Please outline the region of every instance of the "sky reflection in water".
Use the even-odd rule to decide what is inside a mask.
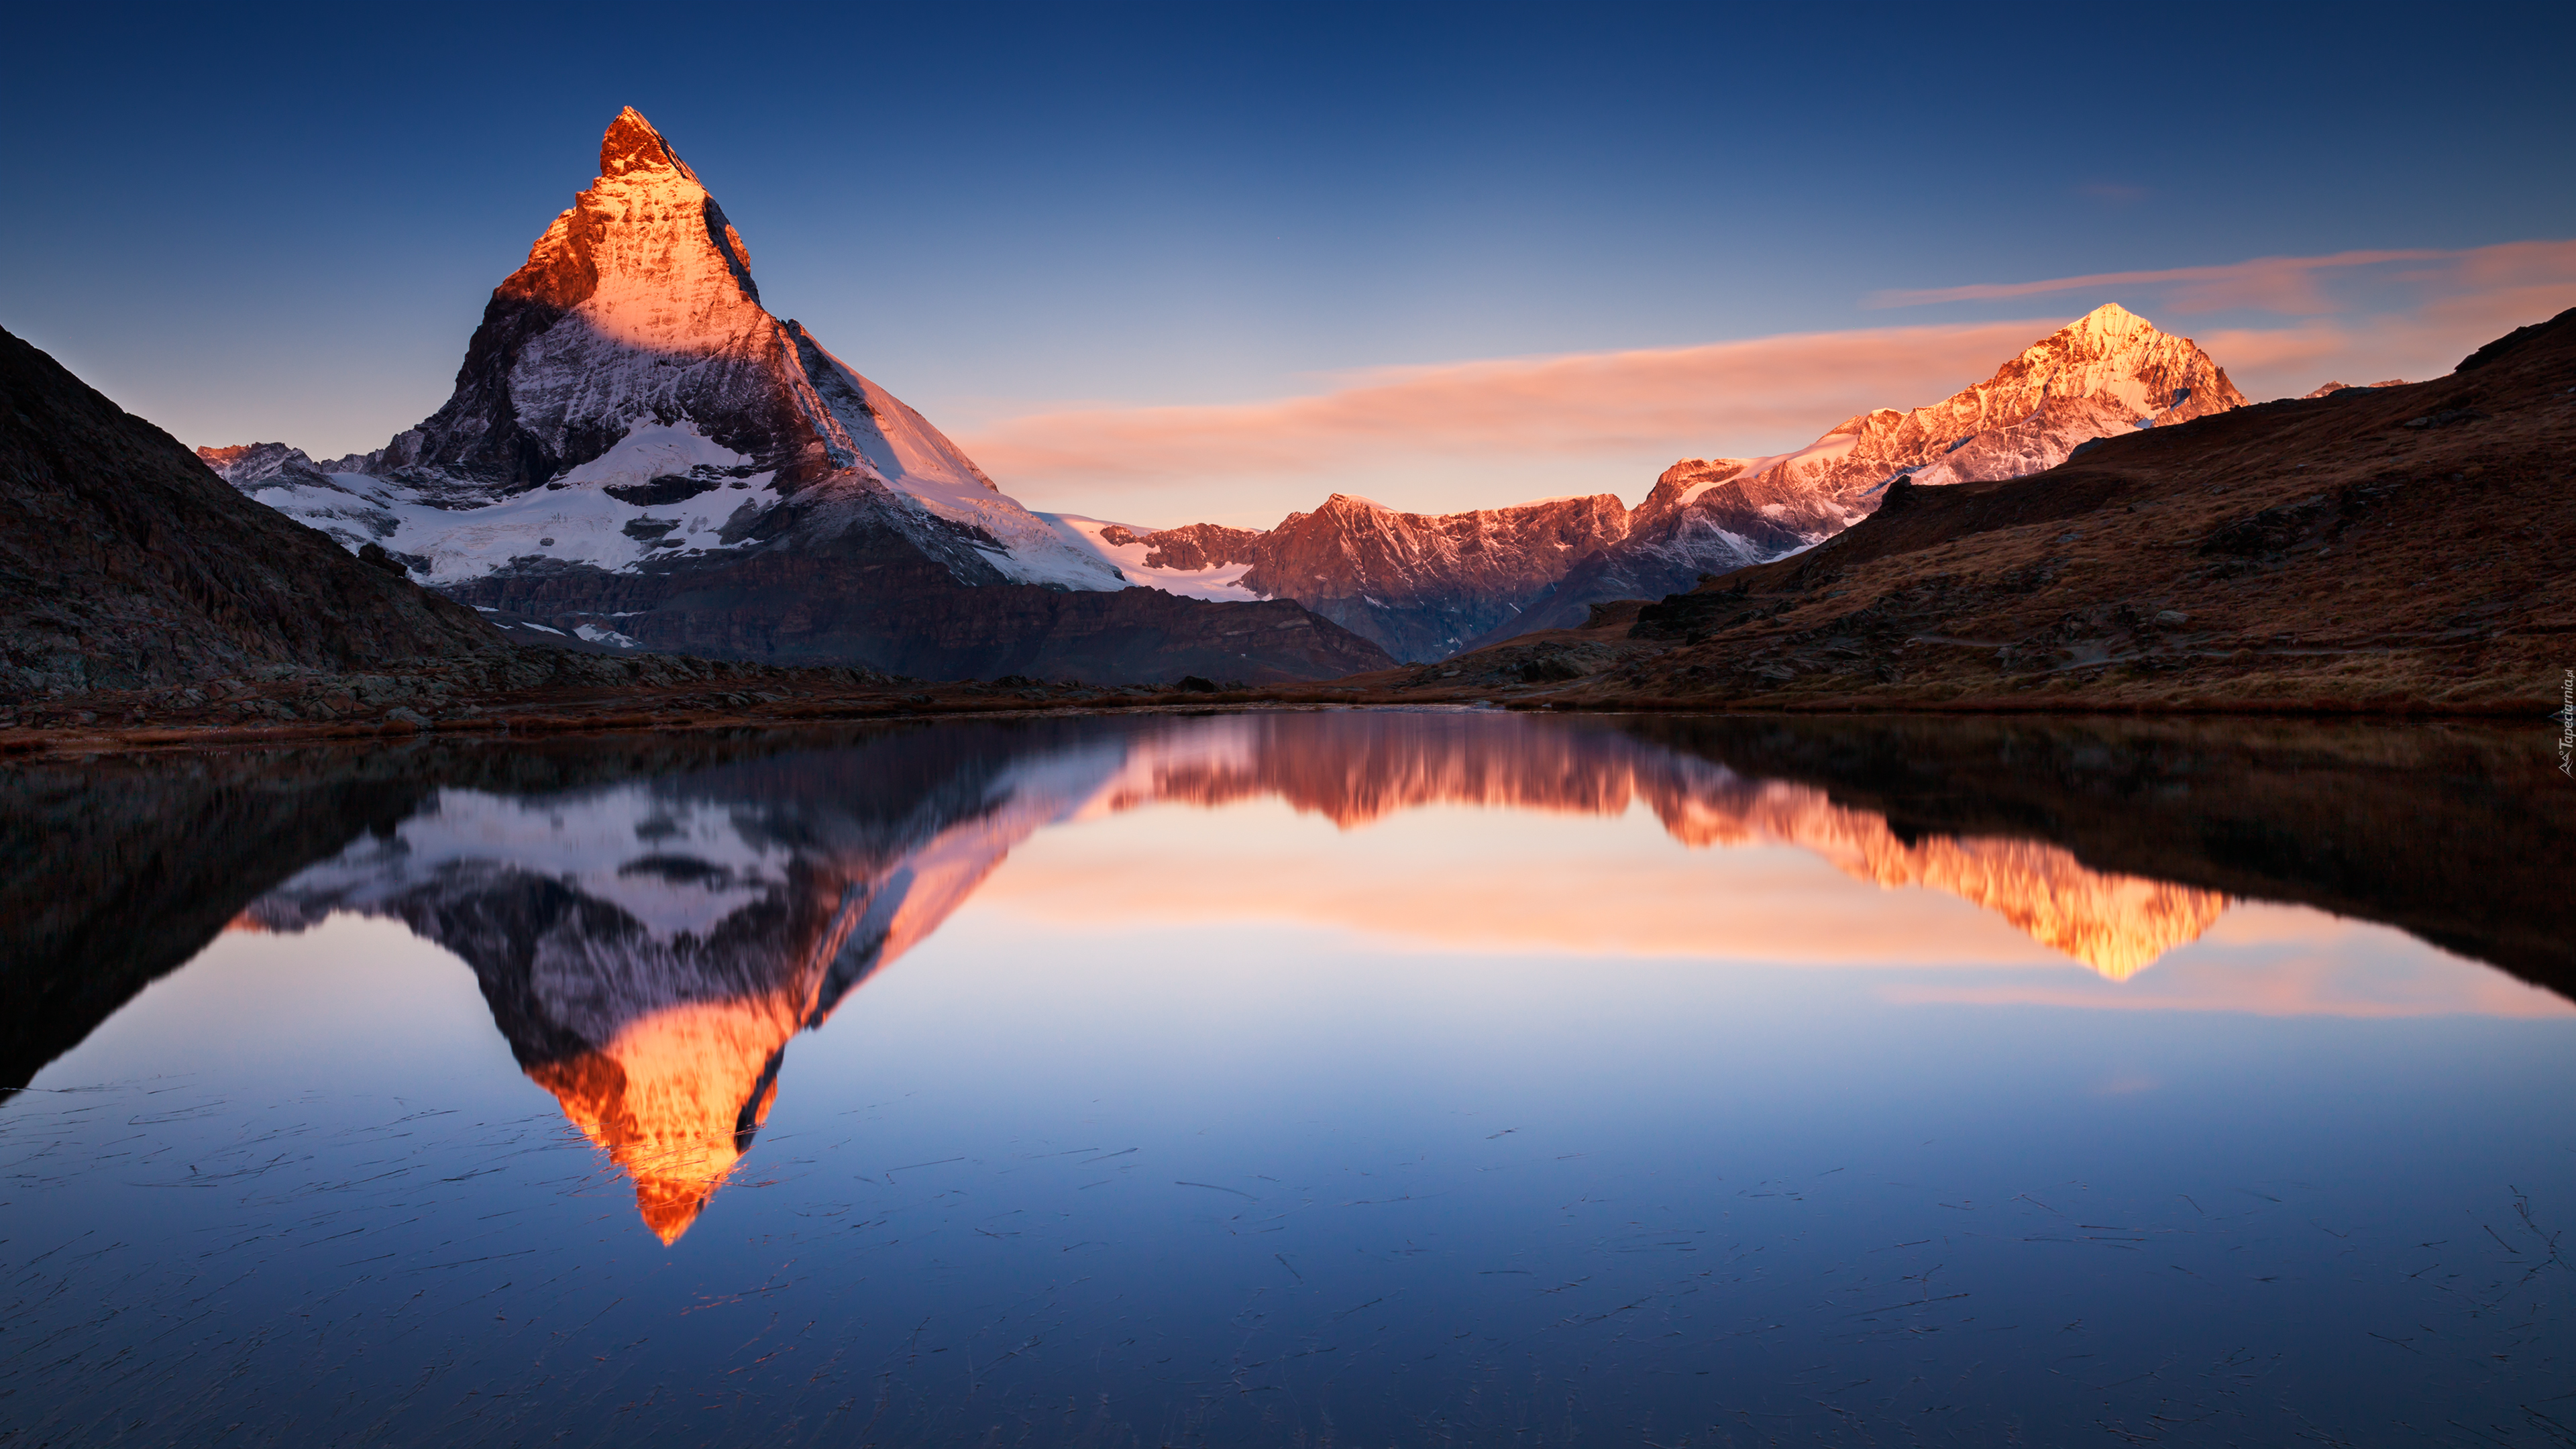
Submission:
[[[2089,867],[2047,839],[1937,834],[1600,723],[1412,713],[965,727],[534,792],[439,783],[408,818],[304,864],[0,1108],[8,1294],[0,1418],[38,1437],[179,1439],[238,1421],[252,1442],[711,1441],[1369,1442],[1644,1437],[1660,1444],[1928,1436],[2209,1443],[2302,1433],[2542,1442],[2569,1421],[2565,1225],[2576,1213],[2575,1030],[2566,998],[2382,925]]]

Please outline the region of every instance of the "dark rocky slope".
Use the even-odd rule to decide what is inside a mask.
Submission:
[[[1024,584],[961,585],[894,531],[853,530],[835,539],[716,562],[691,560],[615,573],[586,568],[494,574],[451,589],[457,598],[573,628],[582,620],[612,615],[646,648],[789,666],[851,664],[926,679],[992,678],[1007,675],[1114,682],[1165,681],[1188,675],[1260,683],[1326,679],[1391,666],[1394,661],[1372,642],[1288,600],[1224,603],[1182,598],[1156,590],[1071,591]]]
[[[503,664],[518,652],[467,609],[415,586],[393,569],[363,563],[325,537],[239,495],[170,435],[122,410],[23,339],[0,331],[0,702],[96,688],[132,689],[267,671],[347,672],[427,659]]]

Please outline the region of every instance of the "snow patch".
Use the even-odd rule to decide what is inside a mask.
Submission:
[[[1266,597],[1243,586],[1240,581],[1253,565],[1237,563],[1196,571],[1148,567],[1145,561],[1152,551],[1145,543],[1110,544],[1100,536],[1105,529],[1119,527],[1140,538],[1157,530],[1067,513],[1037,513],[1073,547],[1083,549],[1123,573],[1131,585],[1154,588],[1174,595],[1223,602],[1251,601]]]
[[[255,499],[328,534],[353,551],[371,541],[408,560],[427,560],[411,572],[432,586],[460,583],[531,558],[618,571],[652,556],[732,549],[718,535],[727,517],[747,504],[759,509],[778,501],[772,471],[742,474],[751,460],[704,436],[686,421],[676,425],[649,423],[635,428],[606,452],[540,488],[470,507],[443,506],[409,483],[357,473],[281,473],[252,487]],[[656,479],[686,479],[705,487],[695,495],[667,504],[632,503],[606,491],[648,486]]]

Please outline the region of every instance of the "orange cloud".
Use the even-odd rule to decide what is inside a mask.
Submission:
[[[1890,1000],[1909,1004],[2018,1005],[2096,1009],[2211,1011],[2280,1016],[2402,1017],[2446,1014],[2558,1019],[2576,1014],[2575,1002],[2384,927],[2351,921],[2293,905],[2241,902],[2198,941],[2112,991],[2069,977],[2029,977],[2014,980],[1892,981],[1882,993]]]
[[[2348,310],[2326,296],[2322,285],[2330,274],[2419,262],[2433,265],[2384,273],[2379,279],[2416,287],[2437,297],[2497,298],[2542,288],[2561,298],[2559,307],[2535,314],[2516,313],[2526,323],[2562,309],[2567,288],[2576,282],[2576,241],[2523,241],[2462,250],[2361,250],[2311,257],[2267,257],[2214,266],[2115,272],[2021,282],[1878,292],[1864,300],[1864,307],[1887,308],[1974,301],[1999,301],[2066,293],[2097,294],[2111,289],[2158,288],[2164,310],[2186,315],[2231,309],[2251,309],[2298,316],[2319,316]]]
[[[2330,312],[2336,309],[2317,294],[2315,277],[2318,271],[2457,257],[2460,253],[2425,250],[2350,251],[2322,257],[2271,257],[2213,266],[2101,273],[2034,281],[1878,292],[1865,299],[1863,306],[1885,308],[1969,301],[2007,300],[2069,292],[2091,292],[2138,286],[2169,286],[2172,309],[2190,313],[2246,306],[2293,314]]]
[[[1010,419],[960,441],[982,466],[1016,494],[1062,486],[1074,498],[1184,480],[1203,484],[1250,478],[1312,478],[1293,506],[1311,507],[1358,468],[1380,467],[1389,457],[1464,459],[1488,469],[1498,461],[1539,459],[1580,478],[1579,489],[1641,496],[1664,463],[1725,445],[1771,450],[1803,443],[1845,417],[1872,407],[1935,400],[1978,380],[2065,319],[2039,319],[1801,334],[1697,346],[1381,368],[1340,375],[1336,389],[1318,395],[1227,405],[1109,408],[1046,412]],[[1490,494],[1458,506],[1491,506],[1516,500]]]

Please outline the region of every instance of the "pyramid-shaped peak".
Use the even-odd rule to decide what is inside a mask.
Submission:
[[[662,135],[638,110],[629,105],[612,121],[603,136],[599,166],[602,177],[622,176],[634,171],[667,169],[694,178],[694,173],[681,161]]]
[[[2132,336],[2157,331],[2152,323],[2115,303],[2104,303],[2062,330],[2069,334],[2114,337]]]

